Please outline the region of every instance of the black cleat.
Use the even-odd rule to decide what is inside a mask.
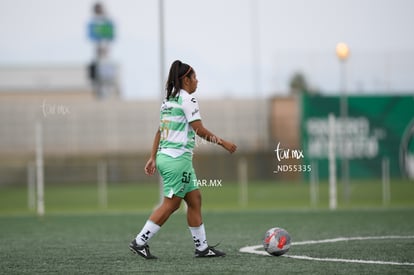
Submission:
[[[201,251],[197,249],[195,251],[195,257],[199,257],[197,258],[204,257],[221,257],[226,255],[225,253],[215,249],[216,246],[208,246],[205,250]]]
[[[157,259],[157,257],[151,254],[149,248],[150,247],[146,244],[141,246],[137,245],[135,238],[129,245],[129,249],[134,253],[139,255],[145,258],[146,259]]]

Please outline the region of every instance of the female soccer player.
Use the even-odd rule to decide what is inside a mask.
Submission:
[[[206,129],[202,123],[198,103],[193,94],[196,90],[198,82],[194,68],[178,60],[172,63],[166,85],[167,96],[160,108],[160,125],[156,132],[150,157],[145,166],[145,173],[152,176],[157,168],[162,178],[164,198],[162,204],[152,213],[142,229],[128,247],[135,253],[147,259],[153,259],[158,258],[151,254],[147,243],[158,231],[174,211],[178,209],[183,198],[187,205],[187,221],[195,246],[195,257],[211,257],[226,256],[224,253],[207,244],[206,235],[201,213],[201,194],[198,188],[196,175],[192,163],[192,157],[196,134],[206,140],[221,146],[232,154],[237,148],[235,144],[220,138]]]

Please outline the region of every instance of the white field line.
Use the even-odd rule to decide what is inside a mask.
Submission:
[[[399,262],[379,261],[356,259],[327,258],[319,258],[307,256],[285,254],[284,257],[303,260],[323,261],[330,262],[358,263],[363,264],[372,264],[391,265],[395,265],[414,266],[414,263],[408,262]],[[371,240],[394,239],[414,239],[414,236],[369,236],[367,237],[340,237],[332,239],[318,240],[313,240],[297,242],[293,242],[291,246],[308,245],[326,243],[331,243],[347,241],[362,240]],[[252,246],[243,247],[238,251],[242,252],[270,256],[266,251],[260,250],[256,250],[264,247],[261,245],[256,245]]]
[[[318,240],[313,240],[298,242],[294,242],[291,244],[296,246],[300,245],[320,244],[322,243],[331,243],[348,241],[361,240],[372,240],[393,239],[413,239],[414,237],[414,236],[369,236],[365,237],[340,237],[332,239]]]
[[[282,255],[289,258],[291,258],[305,260],[319,261],[332,262],[356,263],[363,264],[372,264],[389,265],[393,265],[414,266],[414,263],[406,262],[398,262],[378,261],[369,260],[351,259],[330,258],[319,258],[306,256],[294,255]]]

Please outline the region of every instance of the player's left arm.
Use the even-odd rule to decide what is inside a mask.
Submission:
[[[198,103],[195,97],[193,97],[189,100],[186,100],[183,104],[183,110],[188,121],[190,125],[196,133],[200,137],[210,142],[220,145],[225,149],[231,153],[236,152],[237,146],[231,142],[222,139],[211,132],[206,128],[204,126],[202,122]]]
[[[196,133],[199,136],[204,139],[213,143],[215,143],[221,146],[225,149],[231,153],[233,153],[236,151],[237,147],[234,143],[222,139],[211,132],[206,128],[204,126],[201,120],[197,120],[190,122],[190,125]]]

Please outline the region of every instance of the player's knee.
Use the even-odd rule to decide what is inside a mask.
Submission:
[[[201,197],[201,193],[197,190],[198,191],[194,191],[190,194],[185,197],[185,200],[189,208],[201,208],[201,203],[202,199]]]

